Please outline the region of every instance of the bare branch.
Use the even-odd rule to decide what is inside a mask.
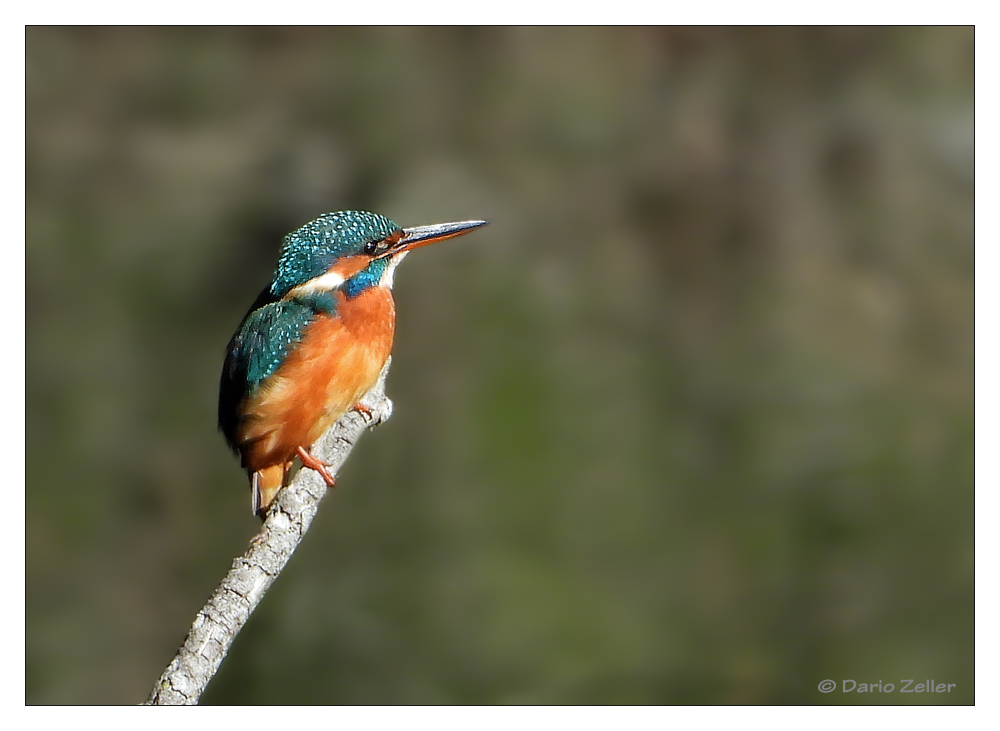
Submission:
[[[232,567],[204,607],[199,612],[183,645],[155,685],[146,705],[196,705],[229,650],[236,636],[289,559],[308,529],[327,490],[326,484],[317,472],[302,468],[288,487],[280,492],[259,533],[252,539],[246,552],[234,561]],[[390,365],[387,361],[376,384],[362,400],[362,404],[371,410],[370,416],[354,411],[348,412],[312,446],[312,453],[328,465],[330,474],[335,476],[365,429],[378,425],[391,417],[392,403],[385,395],[385,381]]]

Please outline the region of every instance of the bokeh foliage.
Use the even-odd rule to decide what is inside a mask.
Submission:
[[[397,413],[357,448],[304,544],[244,631],[204,700],[217,703],[965,703],[973,701],[973,30],[969,28],[284,28],[28,28],[27,33],[27,703],[134,703],[143,699],[219,578],[255,530],[244,477],[214,428],[215,397],[223,347],[242,314],[269,276],[281,235],[324,211],[373,209],[407,225],[485,216],[490,228],[410,256],[397,275],[399,323],[390,391]],[[911,677],[958,683],[950,696],[819,694],[823,678],[892,682]]]

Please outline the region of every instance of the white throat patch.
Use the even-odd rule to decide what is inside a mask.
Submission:
[[[391,256],[389,263],[380,280],[379,285],[388,289],[391,289],[394,279],[394,273],[397,266],[408,253],[408,251],[405,251]]]

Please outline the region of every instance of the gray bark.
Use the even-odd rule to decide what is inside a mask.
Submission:
[[[236,560],[207,603],[198,613],[185,641],[154,687],[145,705],[196,705],[229,650],[236,636],[287,562],[307,531],[327,490],[327,485],[316,471],[302,468],[287,487],[280,491],[259,532],[251,541],[248,550]],[[335,476],[365,429],[382,423],[392,415],[392,403],[385,395],[385,380],[391,363],[387,362],[376,384],[360,402],[372,411],[371,416],[355,411],[348,412],[312,446],[311,453],[327,464],[329,473]]]

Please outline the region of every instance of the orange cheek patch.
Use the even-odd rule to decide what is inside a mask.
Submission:
[[[367,267],[372,261],[371,257],[363,256],[352,256],[338,260],[330,270],[340,276],[345,280],[349,279]]]

